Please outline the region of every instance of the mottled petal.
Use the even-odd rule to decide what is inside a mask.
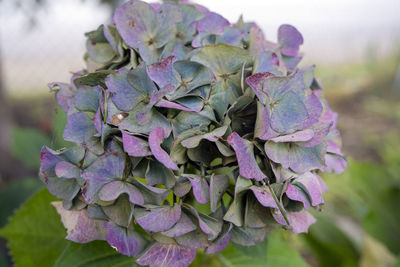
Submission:
[[[316,219],[309,213],[305,211],[300,211],[302,212],[286,212],[287,217],[289,221],[293,233],[307,233],[310,226],[312,224],[316,222]],[[275,210],[273,214],[274,217],[277,222],[282,225],[287,225],[286,221],[282,215],[279,210]]]
[[[281,47],[281,53],[286,56],[295,56],[298,54],[299,46],[303,44],[303,38],[300,32],[294,27],[290,25],[284,24],[279,27],[278,32],[278,42],[280,43]]]
[[[228,138],[228,142],[232,147],[235,151],[239,166],[240,174],[242,176],[249,179],[255,179],[258,181],[263,180],[266,176],[260,169],[255,159],[253,149],[253,144],[249,141],[240,137],[237,133],[233,132]]]
[[[99,191],[98,196],[100,200],[105,201],[109,201],[116,200],[120,195],[126,193],[129,197],[129,201],[134,204],[141,205],[145,204],[144,203],[144,199],[140,191],[134,186],[133,185],[126,182],[120,181],[113,181],[103,186],[101,190]]]
[[[311,140],[314,136],[314,131],[310,129],[305,129],[307,130],[298,131],[292,134],[290,134],[273,138],[270,140],[277,143],[282,142],[303,142]]]
[[[87,243],[96,240],[105,240],[106,232],[103,227],[104,221],[100,220],[90,219],[87,213],[87,209],[83,209],[79,211],[73,210],[68,210],[64,209],[61,202],[52,202],[52,204],[60,215],[63,223],[68,233],[66,239],[79,243]]]
[[[142,228],[148,231],[154,232],[158,232],[165,231],[170,229],[177,223],[181,216],[181,209],[180,205],[174,205],[173,207],[167,206],[155,206],[149,209],[137,207],[134,208],[134,212],[135,220]]]
[[[195,258],[196,254],[196,250],[194,249],[185,248],[181,246],[172,244],[167,244],[155,243],[148,248],[137,260],[136,262],[141,265],[149,265],[149,267],[157,267],[161,266],[166,267],[187,267],[192,263]]]
[[[163,150],[160,145],[163,141],[165,137],[164,133],[164,129],[160,127],[159,127],[150,132],[149,139],[149,143],[151,151],[157,160],[164,164],[167,168],[169,168],[173,170],[178,170],[177,166],[172,160],[168,154],[168,153]]]
[[[148,142],[147,142],[143,139],[142,138],[131,135],[124,131],[122,131],[122,136],[124,151],[127,152],[130,156],[137,157],[143,157],[147,156],[152,155]]]
[[[266,207],[278,208],[278,207],[270,192],[268,188],[264,186],[263,187],[251,186],[250,188],[259,202],[261,204]]]
[[[68,178],[76,178],[80,177],[81,170],[78,167],[71,163],[64,161],[60,161],[62,162],[58,162],[55,167],[55,172],[57,177]]]
[[[96,128],[95,128],[93,120],[89,118],[89,116],[83,112],[77,112],[72,114],[67,117],[67,122],[64,130],[63,137],[66,141],[69,141],[77,143],[83,143],[91,137],[96,133]]]
[[[160,88],[162,88],[166,86],[167,85],[174,85],[176,89],[179,84],[179,78],[178,74],[173,67],[173,63],[178,59],[174,56],[166,57],[163,61],[147,66],[147,72],[149,76],[153,81],[157,83]]]
[[[195,230],[196,228],[196,226],[192,221],[186,214],[182,212],[179,221],[170,229],[164,232],[161,233],[164,235],[170,237],[176,237],[190,232]]]
[[[192,185],[193,191],[193,193],[196,199],[199,203],[205,204],[209,202],[209,190],[210,192],[209,186],[207,181],[204,176],[198,175],[185,175],[183,176],[188,178]]]
[[[92,204],[97,200],[97,194],[100,189],[106,184],[113,180],[122,178],[124,169],[125,162],[125,158],[121,155],[116,152],[112,152],[100,157],[89,167],[83,172],[82,177],[86,182],[85,186],[83,190],[83,195],[87,203]]]
[[[111,222],[104,222],[104,228],[108,231],[106,237],[106,241],[121,254],[126,255],[132,257],[137,255],[144,249],[147,242],[145,238],[144,238],[137,232],[132,229],[119,226]]]

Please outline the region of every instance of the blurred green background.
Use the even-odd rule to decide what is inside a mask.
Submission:
[[[348,168],[342,175],[328,174],[322,175],[329,187],[324,197],[326,203],[322,211],[313,213],[319,220],[311,227],[308,234],[294,235],[282,230],[268,235],[267,241],[256,248],[247,251],[231,245],[222,255],[210,256],[199,254],[192,266],[262,266],[262,262],[267,261],[268,266],[360,266],[364,267],[387,266],[400,266],[400,42],[392,41],[396,44],[382,56],[378,47],[373,46],[368,47],[360,59],[341,62],[319,60],[316,71],[324,87],[324,93],[334,111],[339,113],[338,127],[342,134],[344,150],[349,160]],[[40,151],[44,144],[56,149],[69,146],[62,138],[66,117],[62,110],[56,107],[54,96],[42,88],[26,83],[24,92],[6,90],[0,75],[0,140],[5,144],[0,152],[0,229],[6,225],[9,217],[34,193],[44,186],[37,177]],[[10,262],[5,240],[0,238],[0,266],[8,266]]]

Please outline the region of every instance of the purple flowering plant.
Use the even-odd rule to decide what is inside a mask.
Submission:
[[[295,27],[288,25],[279,26],[277,43],[266,41],[261,30],[255,23],[244,22],[241,17],[234,25],[220,15],[202,6],[185,1],[153,4],[132,0],[117,8],[111,23],[102,25],[97,30],[87,33],[86,69],[73,74],[70,84],[52,82],[49,87],[56,92],[57,101],[68,116],[63,136],[65,140],[76,143],[73,147],[57,151],[42,147],[40,176],[52,194],[63,201],[52,202],[68,232],[67,239],[78,243],[105,240],[121,254],[135,257],[138,265],[187,267],[194,259],[198,248],[209,254],[221,251],[231,242],[249,247],[263,241],[266,232],[282,227],[296,233],[306,232],[315,219],[307,210],[313,208],[318,209],[324,202],[322,196],[327,187],[319,175],[322,172],[342,173],[347,164],[341,149],[340,135],[336,127],[337,117],[323,98],[321,85],[314,76],[314,66],[297,68],[302,56],[298,50],[304,39]]]

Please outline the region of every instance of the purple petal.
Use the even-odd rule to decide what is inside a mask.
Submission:
[[[179,84],[179,78],[178,74],[173,67],[173,63],[178,59],[174,56],[169,56],[162,61],[157,63],[155,63],[149,66],[147,66],[147,72],[149,76],[153,81],[157,83],[160,88],[162,88],[166,86],[167,85],[172,85],[176,88]]]
[[[276,137],[271,139],[271,141],[278,143],[281,142],[303,142],[308,141],[314,137],[314,131],[310,129],[305,129],[307,130],[298,131],[292,134]]]
[[[255,159],[253,149],[253,144],[249,141],[240,137],[235,131],[227,139],[228,142],[232,147],[235,151],[239,166],[240,175],[246,178],[251,179],[255,179],[258,181],[263,180],[266,176],[260,169]]]
[[[54,82],[56,83],[51,83],[47,84],[52,91],[56,91],[56,96],[57,102],[67,114],[70,106],[69,102],[73,97],[76,92],[75,91],[69,84],[65,83],[60,83]]]
[[[319,176],[313,173],[309,172],[306,173],[298,177],[295,181],[300,183],[304,185],[308,192],[312,201],[312,206],[316,206],[324,203],[322,196],[322,193],[327,190],[327,186],[326,185]]]
[[[334,173],[339,174],[343,172],[346,168],[347,167],[347,163],[346,159],[339,155],[329,153],[325,155],[325,161],[326,167],[323,168],[323,171],[326,172]]]
[[[271,194],[270,195],[270,191],[265,186],[263,187],[251,186],[250,188],[261,205],[265,206],[266,207],[278,208],[278,207]]]
[[[170,237],[176,237],[190,232],[195,230],[196,228],[196,226],[192,221],[185,213],[181,213],[181,216],[178,222],[170,229],[164,232],[161,233],[164,235]]]
[[[185,175],[183,176],[188,178],[192,185],[193,191],[193,193],[196,199],[199,203],[205,204],[209,202],[209,186],[206,179],[203,176],[199,175]]]
[[[221,235],[209,246],[205,249],[204,253],[207,254],[213,254],[221,251],[227,247],[231,238],[230,232],[232,228],[232,224],[225,224],[222,231]]]
[[[302,212],[286,212],[287,217],[289,221],[293,233],[307,233],[310,226],[312,224],[316,222],[316,219],[309,213],[305,211],[300,211]],[[282,225],[287,225],[286,221],[278,209],[273,214],[274,217],[277,222]]]
[[[96,240],[105,240],[106,232],[103,227],[104,221],[100,220],[90,219],[87,213],[87,209],[83,209],[79,211],[73,210],[68,210],[64,209],[61,202],[52,202],[52,204],[60,215],[63,223],[68,233],[66,239],[79,243],[87,243]]]
[[[81,171],[78,167],[71,163],[64,161],[60,161],[62,162],[58,162],[55,167],[55,172],[57,177],[68,178],[76,178],[80,177]]]
[[[223,224],[222,220],[219,220],[213,217],[200,213],[193,207],[187,204],[186,203],[186,207],[188,207],[188,211],[193,215],[197,217],[200,228],[204,233],[208,235],[208,240],[214,240],[218,235],[221,232]]]
[[[143,250],[147,242],[140,234],[131,229],[119,226],[113,223],[109,222],[104,222],[104,227],[107,231],[106,241],[121,254],[126,255],[131,257],[135,256]]]
[[[122,136],[124,151],[128,153],[130,156],[137,157],[143,157],[147,156],[152,155],[151,151],[150,150],[148,142],[147,142],[141,138],[134,136],[130,135],[126,132],[122,130]]]
[[[192,249],[184,248],[184,247],[172,244],[167,244],[155,243],[149,248],[138,258],[136,262],[141,265],[149,265],[149,267],[157,267],[161,266],[166,267],[187,267],[192,263],[195,258],[196,254],[196,250]]]
[[[302,202],[304,206],[304,209],[307,210],[310,208],[310,204],[308,199],[304,192],[301,189],[290,184],[287,185],[286,195],[288,198],[297,201]]]
[[[164,133],[164,129],[160,127],[159,127],[150,132],[149,139],[149,143],[151,151],[157,160],[164,164],[167,168],[169,168],[173,170],[178,170],[177,166],[172,160],[168,154],[168,153],[163,150],[160,145],[163,141],[165,137]]]
[[[220,15],[218,14],[213,12],[209,12],[205,17],[198,22],[197,26],[197,30],[200,32],[204,32],[216,34],[222,34],[224,30],[224,28],[230,25],[229,21]]]
[[[86,182],[85,186],[82,193],[87,203],[92,204],[97,200],[97,194],[100,189],[106,184],[113,180],[122,178],[125,164],[125,158],[121,155],[116,152],[112,152],[100,157],[91,165],[83,172],[82,177]]]
[[[87,114],[83,112],[77,112],[68,116],[66,125],[64,130],[63,137],[66,141],[69,141],[77,143],[83,143],[91,137],[96,133],[96,128],[95,128],[93,120],[89,118]]]
[[[311,126],[316,123],[321,116],[321,115],[323,111],[323,106],[321,102],[317,96],[313,93],[312,93],[306,97],[306,101],[305,102],[307,110],[309,116],[308,118],[303,125],[303,128],[307,128]]]
[[[160,107],[174,109],[186,111],[192,111],[191,109],[176,103],[169,101],[165,100],[161,100],[155,105],[158,107]]]
[[[165,231],[170,229],[177,223],[181,216],[181,209],[180,205],[174,205],[173,207],[167,206],[156,206],[153,208],[148,209],[137,207],[134,208],[134,212],[135,220],[142,228],[148,231],[155,232],[160,232]]]
[[[300,32],[294,27],[290,25],[284,24],[279,27],[278,32],[278,42],[280,43],[281,47],[280,51],[283,55],[288,56],[295,56],[298,54],[299,46],[303,44],[303,38]]]
[[[129,201],[134,204],[141,205],[145,204],[144,203],[144,199],[141,193],[136,187],[131,184],[121,181],[113,181],[103,186],[101,190],[99,191],[98,196],[100,200],[105,201],[112,201],[116,199],[122,194],[126,193],[129,197]]]

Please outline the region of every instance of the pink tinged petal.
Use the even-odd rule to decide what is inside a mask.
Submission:
[[[318,123],[312,127],[312,131],[314,132],[314,135],[312,139],[300,144],[301,146],[306,147],[312,147],[317,145],[323,142],[326,136],[328,135],[329,131],[330,128],[332,124],[322,124]]]
[[[326,185],[325,183],[321,184],[322,179],[317,175],[313,173],[309,172],[306,173],[298,177],[295,181],[300,183],[304,185],[308,192],[312,202],[312,206],[316,206],[324,203],[322,196],[322,192],[326,189]]]
[[[191,183],[193,189],[193,193],[197,201],[202,204],[205,204],[209,202],[209,190],[210,192],[209,186],[207,181],[203,176],[199,175],[184,175],[184,177],[187,177]]]
[[[172,207],[168,206],[155,206],[152,208],[147,209],[145,208],[135,207],[133,213],[135,217],[135,221],[144,229],[148,231],[155,232],[160,232],[165,231],[170,229],[177,223],[181,216],[181,206],[176,204]]]
[[[187,111],[192,111],[192,109],[186,107],[181,105],[180,104],[165,100],[161,100],[155,105],[158,107],[168,108],[180,110]]]
[[[300,211],[302,212],[286,212],[287,217],[289,221],[293,233],[307,233],[310,226],[312,224],[316,222],[316,219],[309,213],[305,211]],[[279,224],[283,225],[287,225],[285,220],[279,210],[275,210],[273,213],[274,218]]]
[[[304,206],[304,209],[308,210],[310,208],[310,204],[308,199],[304,192],[301,189],[294,186],[290,184],[287,185],[286,195],[289,199],[297,201],[302,202]]]
[[[308,118],[303,125],[303,128],[307,128],[311,126],[317,122],[321,116],[321,115],[323,111],[323,106],[317,95],[313,93],[309,94],[311,95],[306,96],[305,103],[307,110],[308,114]]]
[[[197,30],[200,32],[205,32],[215,34],[221,34],[224,32],[224,28],[230,25],[229,21],[220,15],[216,13],[212,12],[209,12],[205,17],[198,22],[197,26]]]
[[[100,220],[90,219],[87,213],[87,209],[83,209],[79,211],[73,210],[67,210],[63,208],[62,202],[52,202],[52,204],[60,215],[65,228],[67,228],[68,236],[65,238],[74,242],[83,243],[87,243],[96,240],[105,240],[106,232],[103,227],[104,221]]]
[[[106,241],[121,254],[133,257],[135,256],[143,250],[147,242],[140,234],[131,229],[119,226],[113,223],[109,222],[104,222],[104,227],[107,231]]]
[[[339,155],[343,156],[342,152],[341,151],[340,146],[334,142],[330,140],[328,140],[327,143],[327,152],[330,153]]]
[[[196,226],[192,221],[185,213],[181,213],[181,217],[177,223],[170,229],[164,232],[161,233],[164,235],[170,237],[176,237],[190,232],[195,230],[196,228]]]
[[[73,164],[69,162],[63,161],[59,162],[58,162],[55,167],[55,172],[57,177],[66,178],[76,178],[80,177],[81,170],[76,166]]]
[[[129,197],[129,201],[134,204],[141,205],[145,204],[144,203],[144,199],[141,193],[136,187],[131,184],[121,181],[114,181],[112,182],[107,184],[102,187],[98,194],[99,199],[103,201],[111,201],[115,200],[122,194],[127,194]]]
[[[314,131],[310,129],[305,129],[307,130],[298,131],[292,134],[284,135],[285,136],[280,136],[270,139],[274,142],[305,142],[311,140],[314,136]]]
[[[232,147],[235,151],[238,162],[240,174],[242,176],[249,179],[255,179],[258,181],[263,180],[266,176],[260,169],[258,165],[254,156],[253,148],[253,144],[249,141],[240,137],[235,131],[227,139],[228,142]]]
[[[268,96],[263,92],[263,86],[264,82],[267,78],[274,77],[276,76],[271,73],[265,72],[261,73],[257,73],[253,75],[246,78],[246,83],[252,88],[255,93],[257,97],[262,103],[266,103],[267,101]]]
[[[174,56],[169,56],[160,62],[147,66],[147,72],[150,78],[162,88],[166,86],[167,85],[174,85],[176,89],[179,84],[179,78],[178,74],[173,67],[173,63],[178,59]]]
[[[254,134],[256,138],[258,138],[262,140],[269,140],[272,138],[279,136],[279,133],[278,133],[271,129],[270,124],[270,116],[267,109],[266,109],[264,105],[257,101],[257,114]]]
[[[152,155],[148,142],[147,142],[141,138],[134,136],[130,135],[126,132],[122,130],[122,135],[123,145],[124,151],[128,153],[130,156],[137,157],[143,157],[147,156]]]
[[[339,174],[343,172],[346,168],[347,167],[347,163],[346,159],[339,155],[329,153],[325,155],[325,162],[326,166],[323,169],[324,172],[327,172]]]
[[[278,42],[280,43],[281,47],[280,51],[283,55],[288,56],[295,56],[298,54],[299,46],[303,44],[303,38],[300,32],[294,27],[290,25],[284,24],[279,27],[278,32]]]
[[[268,188],[264,186],[264,187],[251,186],[250,188],[261,205],[265,206],[266,207],[278,208],[278,207],[271,194]]]
[[[221,251],[226,248],[229,243],[231,236],[228,234],[227,234],[216,240],[217,241],[213,243],[205,249],[204,253],[207,254],[213,254]]]
[[[149,265],[149,267],[185,267],[189,266],[195,258],[196,254],[196,250],[183,247],[178,245],[172,244],[167,244],[155,243],[150,247],[138,258],[136,262],[140,265],[145,266]]]
[[[164,129],[160,127],[159,127],[150,132],[149,139],[149,141],[150,149],[153,154],[157,160],[164,164],[167,168],[169,168],[173,170],[178,170],[178,169],[177,165],[173,162],[171,158],[166,151],[163,150],[160,146],[165,137],[164,133]]]

